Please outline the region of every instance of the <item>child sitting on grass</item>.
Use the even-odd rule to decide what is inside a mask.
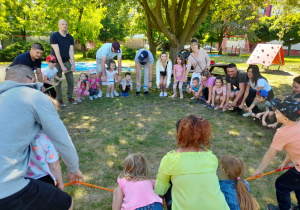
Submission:
[[[267,101],[268,93],[266,90],[260,89],[262,90],[257,91],[256,97],[254,101],[248,109],[247,107],[248,113],[243,114],[244,118],[245,117],[251,116],[260,119],[262,116],[262,125],[265,126],[267,125],[266,120],[267,116],[269,116],[270,112],[270,103],[271,102]],[[254,110],[255,106],[258,109]],[[270,115],[269,121],[270,120],[272,120]]]
[[[258,210],[259,206],[257,202],[251,195],[251,191],[248,182],[240,178],[244,175],[244,164],[242,160],[238,158],[231,155],[226,155],[221,158],[221,169],[228,179],[224,180],[219,180],[221,191],[222,191],[229,206],[231,210]]]
[[[157,210],[163,210],[162,205],[162,200],[154,191],[155,181],[150,179],[148,176],[148,170],[147,165],[145,159],[141,155],[135,154],[131,154],[126,157],[124,164],[124,168],[122,172],[119,176],[117,181],[119,185],[114,191],[113,195],[113,199],[112,210],[129,210],[133,209],[138,210],[150,209]]]
[[[89,91],[90,95],[89,99],[92,100],[97,98],[97,94],[99,93],[100,84],[100,80],[97,76],[97,73],[95,69],[90,69],[89,71],[90,75],[90,79],[89,77],[88,82],[90,83],[89,87]]]
[[[131,74],[128,72],[125,73],[125,78],[121,81],[119,85],[119,89],[121,90],[121,97],[129,97],[129,93],[128,92],[133,90],[133,84],[131,78]]]
[[[212,102],[211,106],[214,107],[214,110],[218,110],[221,109],[223,111],[227,111],[225,110],[227,109],[223,108],[226,100],[226,96],[227,88],[225,84],[223,82],[223,78],[221,76],[217,76],[219,77],[216,77],[215,84],[213,88],[212,95]],[[215,104],[215,100],[216,102],[216,107]]]
[[[216,77],[211,76],[211,73],[207,70],[205,70],[201,72],[201,85],[199,89],[197,94],[202,98],[203,98],[202,105],[206,106],[207,105],[210,107],[208,108],[213,108],[210,106],[212,98],[212,93],[215,82]]]
[[[256,171],[253,175],[253,177],[260,175],[262,176],[264,170],[275,157],[277,152],[280,151],[285,150],[287,154],[285,159],[278,168],[282,170],[285,167],[292,162],[293,167],[277,178],[275,185],[278,207],[271,204],[268,205],[268,209],[272,210],[287,209],[291,209],[291,203],[290,192],[294,191],[299,205],[300,201],[300,184],[299,180],[300,174],[300,122],[296,120],[298,120],[300,116],[300,103],[297,101],[292,99],[288,99],[283,102],[278,102],[271,98],[271,103],[275,112],[276,117],[278,123],[282,123],[284,125],[278,129],[274,136],[271,144],[268,150],[265,154],[259,166]]]
[[[192,87],[189,86],[191,85],[187,85],[187,91],[188,93],[192,93],[196,100],[195,99],[194,103],[200,103],[200,98],[198,94],[198,93],[200,86],[200,79],[198,77],[194,77],[192,80]]]
[[[85,98],[84,96],[88,96],[89,94],[89,83],[87,82],[88,80],[88,75],[85,73],[81,73],[79,79],[78,79],[75,87],[74,88],[74,92],[75,92],[77,96],[76,97],[76,101],[79,102],[83,102],[81,101],[86,99]]]
[[[57,152],[49,137],[44,133],[42,129],[37,133],[35,138],[32,142],[30,146],[31,150],[30,151],[30,160],[26,175],[26,177],[46,182],[55,186],[61,190],[65,189],[64,188],[63,180],[62,179],[61,166],[59,162],[59,157]],[[58,108],[58,102],[50,97],[49,98],[57,110]]]
[[[107,67],[106,72],[107,81],[103,83],[103,85],[107,85],[107,90],[106,97],[109,98],[114,98],[114,91],[115,85],[114,87],[116,80],[117,82],[117,77],[116,64],[114,60],[110,60]]]

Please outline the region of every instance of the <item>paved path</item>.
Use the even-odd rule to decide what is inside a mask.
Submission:
[[[0,83],[4,81],[5,75],[5,69],[9,66],[7,65],[0,65]]]

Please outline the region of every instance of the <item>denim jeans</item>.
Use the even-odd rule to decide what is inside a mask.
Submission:
[[[90,95],[91,96],[93,96],[98,94],[100,92],[98,91],[100,90],[91,88],[89,89]]]
[[[279,177],[277,179],[275,183],[277,202],[278,200],[278,205],[280,209],[281,210],[289,210],[291,206],[291,203],[290,192],[294,191],[298,202],[298,206],[299,206],[300,198],[300,172],[299,172],[293,167]]]
[[[158,202],[157,202],[150,204],[146,206],[135,209],[137,210],[163,210],[162,204]]]

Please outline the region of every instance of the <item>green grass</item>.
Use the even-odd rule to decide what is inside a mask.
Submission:
[[[161,159],[168,151],[172,150],[176,147],[175,132],[176,134],[175,124],[178,119],[191,114],[202,115],[209,120],[213,128],[213,137],[210,148],[218,158],[226,154],[232,154],[242,158],[245,163],[245,178],[252,175],[262,159],[270,144],[274,135],[274,130],[265,128],[255,122],[250,118],[245,118],[228,113],[216,112],[199,105],[192,104],[187,93],[184,93],[184,99],[160,98],[158,89],[151,89],[149,98],[141,96],[137,98],[133,97],[133,91],[130,98],[103,98],[92,101],[87,100],[77,105],[69,105],[59,110],[60,116],[67,128],[77,150],[80,160],[80,168],[85,176],[86,182],[112,189],[117,187],[117,177],[122,170],[124,158],[131,153],[141,153],[147,160],[151,177],[155,178]],[[69,186],[64,189],[74,198],[74,209],[111,209],[112,193],[107,191],[81,186]],[[281,72],[271,70],[263,73],[273,87],[276,96],[280,97],[292,92],[292,79],[300,73],[300,57],[291,57],[286,59],[286,63]],[[263,210],[268,203],[276,203],[274,183],[280,172],[260,179],[249,181],[253,195],[258,201]],[[217,62],[237,62],[239,69],[245,69],[247,57],[234,57],[225,56],[218,58],[212,58]],[[266,172],[276,169],[284,158],[285,154],[281,151],[270,164]],[[67,177],[66,169],[63,165],[63,178]],[[66,82],[63,82],[64,95],[66,98]],[[132,66],[134,62],[122,62],[126,65]],[[223,179],[224,177],[218,169],[218,176]],[[75,78],[79,78],[79,73],[75,73]],[[169,89],[168,94],[172,94],[173,90]]]

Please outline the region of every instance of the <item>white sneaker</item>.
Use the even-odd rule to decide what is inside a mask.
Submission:
[[[75,100],[79,103],[83,101],[82,100],[81,101],[79,97],[78,99]]]
[[[167,97],[167,92],[164,92],[163,95],[165,97]]]
[[[93,96],[89,96],[89,99],[92,100],[93,100]]]
[[[196,97],[193,97],[189,99],[193,100],[196,99],[194,98]]]
[[[159,96],[162,97],[163,97],[163,92],[160,92]]]
[[[110,93],[106,93],[106,97],[109,98],[110,98]]]
[[[113,93],[114,95],[114,96],[118,97],[119,95],[117,91],[115,89]],[[113,98],[113,97],[112,96],[112,98]]]
[[[249,112],[242,115],[245,117],[247,117],[251,116],[252,112]]]
[[[111,98],[114,98],[114,93],[112,93],[110,94]]]
[[[94,99],[98,98],[97,95],[94,95],[93,97]]]
[[[177,97],[176,93],[175,95],[174,93],[171,97],[173,98]]]
[[[80,101],[81,99],[82,101],[85,100],[85,97],[80,97]]]
[[[102,91],[99,91],[98,95],[96,96],[99,98],[103,97],[102,96]]]

